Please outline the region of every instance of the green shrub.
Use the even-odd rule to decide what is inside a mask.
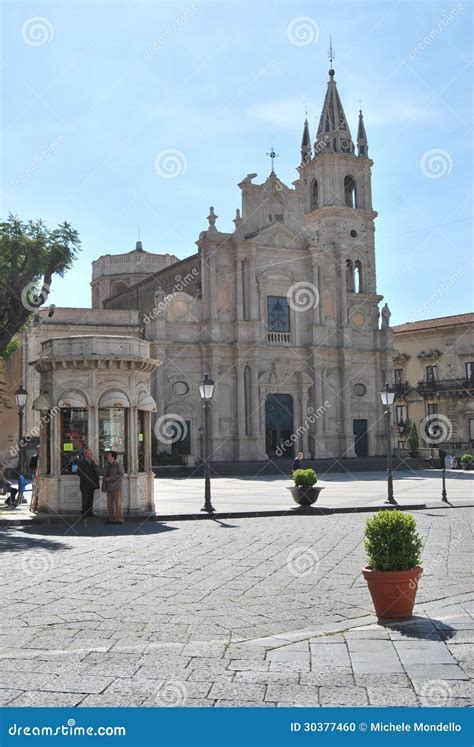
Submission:
[[[300,469],[293,471],[292,476],[296,487],[310,487],[315,485],[318,480],[318,477],[315,471],[311,468],[307,469]]]
[[[466,463],[470,463],[474,461],[474,457],[470,454],[466,453],[467,454],[462,455],[461,459],[461,463],[466,464]]]
[[[419,448],[419,438],[417,429],[415,421],[413,422],[407,439],[407,443],[410,455],[413,457],[417,456]]]
[[[380,571],[408,570],[417,566],[421,563],[422,540],[416,529],[416,522],[411,515],[398,510],[384,510],[379,512],[373,517],[366,521],[365,534],[365,547],[367,554],[369,568]]]

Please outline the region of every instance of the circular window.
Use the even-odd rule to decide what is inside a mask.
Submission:
[[[172,388],[173,393],[179,396],[182,396],[187,394],[189,390],[189,387],[187,383],[183,381],[177,381],[173,383]]]
[[[365,385],[361,383],[358,383],[353,386],[353,391],[355,395],[361,397],[365,395],[367,391],[367,389]]]
[[[353,229],[353,230],[350,231],[350,234],[352,238],[356,238],[357,236],[357,231]]]

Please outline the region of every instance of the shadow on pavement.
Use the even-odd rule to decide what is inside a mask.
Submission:
[[[414,616],[406,620],[379,620],[380,625],[409,638],[414,638],[422,640],[437,640],[439,641],[451,639],[455,634],[456,630],[447,624],[437,619],[417,616]]]
[[[112,537],[138,535],[138,536],[159,534],[170,531],[174,531],[177,527],[170,527],[155,521],[151,522],[129,521],[120,526],[116,525],[105,525],[99,520],[91,520],[85,525],[80,521],[71,526],[58,524],[27,526],[29,527],[16,528],[18,532],[31,536],[52,536],[63,537],[67,536],[82,537]]]
[[[70,546],[62,542],[53,541],[46,538],[40,538],[27,535],[19,531],[17,527],[8,528],[0,528],[0,553],[5,552],[13,552],[35,550],[42,550],[52,552],[59,550],[71,549]]]

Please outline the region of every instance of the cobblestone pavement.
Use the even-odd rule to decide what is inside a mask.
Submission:
[[[198,521],[106,527],[92,519],[87,525],[0,529],[2,560],[0,627],[0,704],[11,706],[206,706],[445,705],[464,706],[473,703],[471,687],[474,595],[470,581],[472,534],[469,508],[416,512],[419,529],[425,538],[424,573],[418,593],[415,617],[408,622],[378,625],[360,569],[364,562],[362,535],[367,514]]]

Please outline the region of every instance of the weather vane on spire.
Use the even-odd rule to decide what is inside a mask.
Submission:
[[[270,152],[268,152],[265,154],[271,158],[271,171],[273,174],[274,170],[274,159],[277,157],[279,157],[279,154],[276,154],[273,147],[272,147]]]
[[[330,47],[328,51],[328,56],[330,61],[331,69],[333,68],[333,61],[336,55],[335,54],[333,50],[332,43],[332,35],[330,35]]]

